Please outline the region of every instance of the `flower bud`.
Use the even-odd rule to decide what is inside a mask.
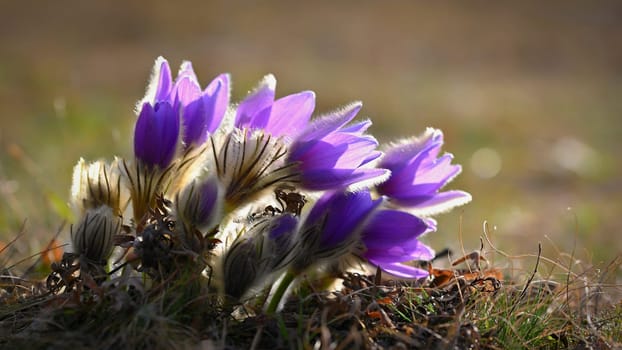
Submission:
[[[122,191],[119,163],[119,159],[115,159],[112,163],[107,163],[102,160],[90,163],[87,163],[81,158],[74,168],[73,175],[73,180],[71,192],[71,202],[72,206],[79,216],[83,215],[86,210],[95,208],[105,205],[111,208],[115,215],[121,215],[123,210],[122,206],[127,198],[121,198],[128,195]]]
[[[201,231],[208,230],[217,225],[222,217],[223,195],[219,188],[218,179],[211,177],[204,180],[194,180],[181,191],[177,196],[175,200],[176,218],[178,222],[181,222],[186,229],[195,229]]]
[[[78,224],[71,229],[71,238],[74,251],[77,254],[91,262],[104,265],[112,252],[114,236],[120,233],[121,229],[121,220],[118,216],[114,215],[112,209],[107,206],[101,206],[95,209],[88,209],[83,216]]]
[[[229,296],[239,299],[245,295],[253,288],[266,285],[273,282],[272,278],[277,274],[283,271],[293,261],[295,252],[292,237],[298,223],[298,219],[289,213],[277,216],[263,219],[239,236],[225,254],[223,270],[225,293]]]

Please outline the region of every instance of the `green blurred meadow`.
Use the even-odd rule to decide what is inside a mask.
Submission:
[[[373,119],[372,133],[383,141],[419,134],[429,125],[445,130],[446,147],[463,167],[463,173],[447,187],[469,191],[474,198],[471,204],[439,217],[439,231],[426,238],[438,250],[448,246],[457,254],[479,248],[483,222],[489,222],[493,243],[511,254],[534,254],[542,241],[545,256],[555,258],[565,251],[584,261],[597,264],[611,260],[622,253],[620,218],[622,206],[622,76],[622,3],[616,1],[486,2],[345,1],[211,2],[135,2],[56,1],[3,1],[0,17],[0,239],[5,242],[18,233],[26,220],[26,249],[39,250],[61,226],[65,216],[73,165],[81,156],[91,160],[131,155],[135,102],[142,97],[154,59],[162,54],[177,68],[183,59],[191,60],[203,85],[222,71],[232,73],[234,101],[239,101],[266,72],[276,74],[278,96],[309,89],[317,93],[317,111],[326,112],[357,99],[365,102],[361,115]],[[68,240],[67,226],[60,237]]]

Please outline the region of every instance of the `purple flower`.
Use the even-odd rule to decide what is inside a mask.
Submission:
[[[159,103],[167,103],[171,106],[174,113],[180,114],[183,125],[183,133],[182,140],[185,147],[204,144],[209,133],[213,133],[220,125],[229,104],[229,78],[228,74],[222,74],[217,77],[202,92],[200,85],[190,62],[183,62],[175,82],[173,82],[170,67],[166,59],[159,57],[155,63],[153,74],[146,94],[141,103],[140,109],[146,103],[154,106]]]
[[[307,217],[303,226],[302,231],[306,229],[321,229],[318,236],[319,249],[331,249],[347,241],[364,223],[370,213],[381,204],[381,200],[372,200],[370,193],[367,191],[358,191],[360,192],[348,193],[340,192],[330,193],[320,198],[316,203]]]
[[[317,201],[302,225],[295,240],[299,245],[299,252],[292,268],[299,273],[316,263],[320,263],[324,261],[338,261],[343,257],[356,250],[359,245],[359,238],[358,233],[373,210],[381,204],[382,200],[373,200],[367,190],[353,193],[341,192],[327,193]]]
[[[418,278],[427,276],[427,272],[401,263],[413,260],[430,260],[434,255],[433,250],[417,240],[422,234],[435,229],[435,222],[429,219],[424,220],[405,212],[380,208],[383,199],[373,200],[368,190],[352,193],[329,193],[318,200],[301,227],[297,240],[300,245],[300,252],[293,266],[294,270],[300,272],[319,261],[326,260],[338,261],[348,255],[353,254],[390,273],[399,277]]]
[[[238,128],[243,129],[245,128],[253,130],[261,129],[266,133],[276,137],[286,135],[290,137],[300,132],[307,124],[315,108],[315,94],[311,91],[306,91],[286,96],[275,101],[275,97],[276,79],[271,75],[267,75],[260,83],[257,88],[253,91],[238,105],[234,125]]]
[[[440,151],[443,144],[443,134],[439,129],[428,128],[422,137],[415,139],[408,139],[391,147],[379,162],[378,167],[387,169],[391,171],[391,175],[388,180],[376,186],[380,194],[388,196],[392,202],[400,206],[407,207],[412,213],[430,215],[448,210],[454,207],[468,203],[471,199],[470,194],[458,190],[441,192],[438,191],[461,172],[461,166],[451,164],[454,155],[447,153],[438,157]]]
[[[156,102],[153,106],[148,103],[144,103],[136,122],[134,134],[134,150],[136,158],[140,160],[149,167],[157,166],[163,169],[170,165],[176,152],[178,142],[180,125],[179,115],[168,102]]]
[[[362,255],[370,263],[395,276],[407,278],[419,278],[427,276],[429,272],[401,263],[414,260],[431,260],[434,256],[434,250],[417,240],[422,234],[435,229],[435,223],[430,219],[424,220],[411,214],[395,210],[377,210],[372,216],[363,229],[361,236],[362,241],[366,249]]]
[[[175,201],[177,219],[183,223],[187,233],[194,233],[191,230],[197,229],[201,231],[208,230],[217,225],[222,218],[222,194],[219,190],[219,185],[216,178],[210,177],[205,179],[193,181],[177,194]]]
[[[208,134],[212,134],[220,125],[227,109],[229,102],[229,76],[226,74],[222,74],[217,77],[202,92],[196,76],[189,61],[182,63],[177,79],[171,91],[170,99],[173,101],[175,108],[180,108],[183,122],[183,141],[185,146],[196,145],[201,145],[206,141]]]
[[[223,258],[223,270],[225,293],[230,296],[238,299],[244,296],[249,289],[271,283],[278,273],[288,266],[294,258],[291,237],[297,226],[298,220],[295,216],[287,214],[263,218],[256,222],[237,238],[226,252]]]
[[[385,169],[372,168],[370,162],[381,156],[382,153],[376,150],[378,143],[373,136],[364,134],[372,122],[364,121],[345,127],[356,115],[363,104],[355,103],[328,115],[311,122],[294,141],[290,148],[287,162],[298,163],[301,174],[302,187],[312,190],[323,190],[341,188],[364,181],[380,181],[389,174]]]

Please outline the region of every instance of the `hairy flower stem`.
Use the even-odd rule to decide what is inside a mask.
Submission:
[[[274,294],[271,299],[265,314],[272,315],[276,312],[279,305],[284,295],[289,287],[296,277],[296,275],[292,271],[288,271],[283,278],[279,284]]]

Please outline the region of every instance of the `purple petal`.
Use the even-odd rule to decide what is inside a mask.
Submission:
[[[305,149],[293,149],[289,159],[292,161],[302,161],[301,167],[306,170],[329,168],[344,169],[354,169],[360,166],[366,160],[370,153],[374,153],[377,146],[377,142],[372,136],[362,137],[347,134],[335,133],[328,136]],[[301,151],[305,151],[303,155]]]
[[[388,151],[388,154],[383,157],[378,166],[388,169],[392,171],[391,177],[385,182],[377,186],[379,193],[404,201],[407,200],[419,202],[430,198],[457,175],[461,170],[461,165],[451,165],[453,157],[451,154],[446,154],[437,159],[436,156],[440,148],[440,144],[435,143],[431,143],[425,148],[421,149],[417,149],[418,153],[413,153],[416,148],[407,149],[408,147],[395,148]]]
[[[393,197],[390,199],[398,204],[408,207],[409,211],[415,212],[428,215],[445,212],[450,210],[455,207],[463,205],[471,201],[472,198],[470,194],[459,190],[454,190],[437,193],[433,195],[425,196],[405,196],[404,198],[398,197]]]
[[[337,130],[352,120],[356,115],[362,106],[362,102],[356,102],[330,114],[316,119],[310,123],[296,141],[302,143],[320,139]]]
[[[416,238],[426,232],[429,228],[425,221],[415,216],[405,212],[394,210],[383,210],[375,213],[374,215],[366,225],[363,231],[363,240],[369,249],[381,249],[396,246],[400,246]]]
[[[322,221],[322,236],[320,244],[323,247],[330,247],[335,246],[344,241],[362,225],[365,219],[381,202],[380,200],[372,201],[369,191],[361,191],[353,193],[344,193],[328,194],[313,208],[306,221],[303,227],[317,225],[318,221]]]
[[[183,61],[178,72],[177,76],[177,80],[179,80],[186,77],[190,78],[197,82],[197,85],[199,85],[198,82],[196,75],[193,69],[192,64],[190,61]]]
[[[255,115],[267,109],[269,110],[274,101],[276,84],[275,76],[269,75],[262,80],[259,86],[244,99],[238,106],[234,125],[239,128],[260,128],[264,126],[253,124]]]
[[[134,136],[134,148],[136,157],[142,159],[147,158],[151,159],[149,143],[151,135],[150,136],[151,131],[154,127],[153,114],[153,107],[148,103],[144,103],[141,109],[135,125]]]
[[[403,202],[412,202],[413,205],[422,201],[426,201],[436,195],[439,190],[443,187],[461,171],[461,165],[449,165],[450,157],[447,161],[443,161],[437,165],[436,164],[426,168],[411,167],[409,166],[397,172],[393,172],[389,180],[379,185],[378,188],[379,192]]]
[[[427,277],[429,275],[428,271],[410,266],[397,263],[388,264],[386,263],[378,263],[370,259],[369,262],[380,267],[384,271],[394,276],[402,278],[414,278],[418,279]]]
[[[273,220],[272,225],[269,231],[269,239],[278,239],[285,236],[289,235],[293,233],[298,223],[298,219],[294,216],[290,214],[284,214]]]
[[[349,202],[355,203],[358,202],[358,208],[366,209],[364,208],[371,208],[373,204],[370,193],[369,191],[349,192],[337,191],[335,192],[329,192],[325,194],[317,200],[307,218],[305,221],[305,225],[318,221],[322,216],[336,207],[340,210],[347,208]]]
[[[186,145],[197,144],[201,144],[206,138],[206,128],[205,115],[206,111],[201,94],[201,89],[199,85],[189,62],[185,62],[174,87],[174,108],[181,108],[182,117],[184,128],[183,140]]]
[[[191,63],[186,61],[182,65],[179,73],[173,88],[173,91],[175,95],[172,100],[181,103],[182,106],[186,106],[191,103],[199,99],[201,95],[201,89],[192,67]]]
[[[372,124],[373,123],[369,120],[364,120],[366,121],[359,122],[352,125],[344,128],[340,130],[342,132],[351,133],[359,135],[362,135]]]
[[[376,178],[381,178],[387,175],[388,171],[385,169],[358,169],[354,170],[350,169],[335,169],[327,168],[329,169],[307,170],[302,175],[302,186],[307,189],[312,190],[326,190],[346,187],[359,182]]]
[[[265,114],[261,117],[258,116],[258,124],[263,125],[266,132],[276,136],[287,135],[291,136],[301,131],[307,124],[315,108],[315,93],[311,91],[305,91],[299,93],[290,95],[282,98],[275,101],[271,109],[267,120],[261,120],[262,117],[265,118]]]
[[[395,171],[402,169],[408,166],[411,168],[423,163],[431,162],[442,146],[442,143],[432,142],[428,143],[413,143],[396,146],[386,151],[385,155],[380,162],[378,166]]]
[[[221,74],[210,83],[206,88],[204,92],[204,99],[207,111],[211,111],[211,117],[208,116],[207,121],[207,131],[212,134],[220,125],[228,108],[230,97],[230,79],[228,74]]]
[[[198,221],[199,225],[208,223],[213,216],[215,207],[218,201],[219,183],[212,178],[208,179],[210,180],[205,181],[199,185],[198,189],[199,193],[197,200],[199,201],[198,206]]]
[[[172,83],[172,77],[170,68],[168,63],[166,59],[160,57],[156,60],[156,64],[154,68],[155,74],[158,80],[155,96],[155,101],[163,101],[168,99],[170,95]]]
[[[183,140],[185,145],[188,146],[193,144],[200,145],[207,139],[207,130],[205,117],[206,111],[206,107],[201,97],[186,106],[182,109],[183,131]]]
[[[452,165],[453,155],[451,154],[446,154],[432,162],[425,164],[417,172],[415,179],[415,183],[442,183],[443,185],[448,182],[461,172],[461,165]]]
[[[368,160],[369,154],[376,154],[375,151],[378,145],[378,143],[374,137],[370,136],[364,136],[362,137],[344,134],[333,134],[328,136],[324,139],[334,144],[342,143],[343,144],[347,144],[347,149],[339,158],[335,165],[336,168],[358,167]]]
[[[383,155],[383,153],[379,151],[373,151],[375,152],[371,152],[367,157],[365,157],[361,163],[361,167],[362,166],[371,162],[379,158]]]
[[[363,256],[368,259],[383,263],[388,263],[403,262],[415,260],[421,260],[428,261],[434,258],[435,254],[434,250],[416,239],[412,239],[400,245],[396,244],[382,248],[378,247],[370,248],[368,247]]]
[[[153,107],[148,103],[144,103],[136,123],[135,129],[134,142],[135,156],[150,165],[157,165],[164,168],[170,164],[175,153],[179,134],[179,114],[175,113],[171,105],[166,102],[160,102]]]

